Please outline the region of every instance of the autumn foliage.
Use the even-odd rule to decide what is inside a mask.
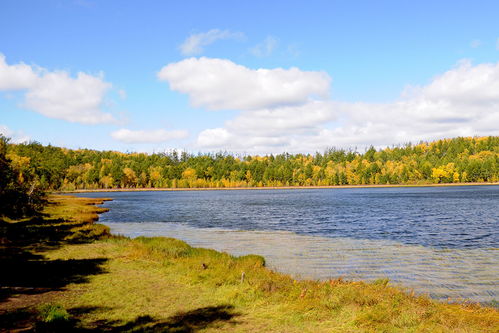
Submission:
[[[72,150],[50,146],[44,146],[35,142],[24,144],[9,144],[6,155],[19,175],[19,182],[24,182],[24,175],[30,175],[40,188],[54,190],[125,188],[175,188],[293,186],[365,185],[378,184],[414,184],[492,182],[499,182],[499,137],[489,137],[457,138],[397,146],[377,150],[372,147],[364,152],[332,148],[322,153],[310,154],[284,154],[260,156],[237,156],[227,153],[201,154],[195,155],[174,151],[153,154],[87,150]]]

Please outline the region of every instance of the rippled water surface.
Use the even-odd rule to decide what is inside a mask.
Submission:
[[[376,188],[222,191],[133,192],[91,193],[80,195],[95,197],[110,197],[114,199],[104,205],[112,210],[101,216],[100,221],[111,226],[113,232],[130,236],[147,235],[161,235],[183,239],[193,245],[213,248],[238,255],[252,253],[264,255],[271,268],[300,277],[320,279],[341,276],[352,279],[374,279],[387,276],[394,283],[400,283],[419,292],[428,293],[436,298],[463,297],[478,301],[490,301],[498,298],[499,256],[499,186],[468,186],[458,187]]]

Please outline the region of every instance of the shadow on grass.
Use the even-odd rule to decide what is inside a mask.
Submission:
[[[65,224],[60,220],[46,220],[42,215],[27,221],[14,223],[8,223],[0,220],[0,267],[2,272],[0,276],[0,304],[4,302],[13,296],[40,294],[47,292],[60,290],[70,283],[80,283],[87,282],[87,276],[104,273],[102,266],[107,259],[57,260],[48,260],[38,252],[56,248],[69,243],[81,243],[92,240],[88,239],[74,239],[69,242],[65,239],[73,233],[72,229],[79,226],[79,224]],[[23,306],[22,299],[18,305]]]
[[[6,313],[0,314],[0,328],[10,331],[17,330],[22,328],[24,332],[78,332],[82,333],[105,332],[162,332],[193,333],[210,327],[215,328],[225,324],[234,325],[238,323],[233,319],[240,314],[234,312],[233,306],[229,305],[223,305],[219,306],[212,306],[199,308],[194,310],[177,314],[166,319],[157,319],[150,316],[141,316],[131,321],[125,323],[120,321],[105,320],[99,321],[84,325],[80,319],[83,315],[105,310],[107,309],[93,307],[81,308],[74,308],[68,311],[72,318],[65,321],[57,321],[49,323],[44,323],[39,320],[37,312],[29,309],[22,309]]]
[[[73,229],[83,226],[86,223],[68,223],[62,219],[47,219],[45,215],[40,214],[28,220],[14,223],[10,223],[0,220],[0,245],[12,245],[25,248],[43,250],[60,247],[64,242],[64,239],[74,233]]]
[[[20,260],[19,258],[9,259],[0,260],[0,267],[5,268],[0,277],[0,285],[2,286],[0,290],[0,301],[13,294],[30,294],[58,290],[71,283],[82,283],[87,282],[88,276],[103,273],[102,264],[106,262],[106,259],[57,260],[45,260],[41,259],[29,260]]]
[[[0,332],[6,332],[27,331],[34,330],[35,323],[37,314],[35,310],[26,308],[23,308],[10,311],[0,312]]]
[[[142,316],[138,317],[134,320],[124,323],[113,321],[103,321],[94,323],[93,327],[87,328],[78,328],[76,321],[76,331],[85,332],[121,332],[125,331],[132,332],[166,332],[189,333],[193,333],[209,327],[216,327],[222,324],[233,324],[238,323],[233,319],[240,314],[234,312],[233,306],[229,305],[222,305],[220,306],[212,306],[199,308],[194,310],[177,314],[164,320],[154,318],[150,316]]]

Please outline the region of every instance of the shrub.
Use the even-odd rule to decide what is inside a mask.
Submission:
[[[69,314],[64,308],[64,307],[58,304],[45,304],[40,307],[39,310],[40,321],[44,323],[50,324],[57,323],[68,322],[70,318]]]

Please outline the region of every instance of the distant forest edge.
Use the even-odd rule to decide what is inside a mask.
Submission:
[[[140,153],[127,153],[82,149],[76,150],[42,145],[36,142],[17,144],[8,143],[8,139],[3,138],[5,163],[9,163],[18,185],[33,189],[46,190],[106,189],[115,188],[195,188],[254,187],[354,185],[395,184],[420,184],[482,182],[499,182],[499,136],[484,137],[463,137],[411,144],[377,150],[372,147],[363,153],[350,150],[331,148],[323,153],[309,154],[288,154],[236,157],[228,153],[202,154],[195,155],[177,151],[150,154]]]

